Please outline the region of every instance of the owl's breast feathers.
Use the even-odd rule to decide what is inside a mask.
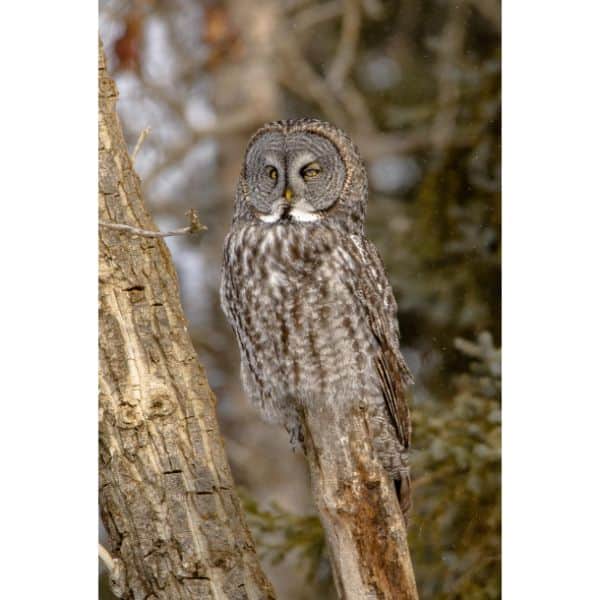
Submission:
[[[408,449],[412,430],[404,391],[412,378],[400,352],[395,300],[380,258],[374,246],[362,236],[349,234],[324,223],[309,224],[246,224],[233,228],[226,240],[221,293],[223,307],[238,339],[250,395],[260,395],[259,402],[267,412],[275,412],[294,395],[319,397],[345,385],[352,394],[383,398],[391,422],[403,447]]]

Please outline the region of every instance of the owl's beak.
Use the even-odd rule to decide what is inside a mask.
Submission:
[[[294,195],[292,190],[290,188],[286,188],[284,192],[284,197],[287,202],[290,202]]]

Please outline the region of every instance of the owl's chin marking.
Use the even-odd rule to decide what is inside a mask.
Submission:
[[[308,211],[304,211],[300,209],[296,208],[292,208],[289,213],[289,217],[294,221],[305,222],[314,222],[320,220],[323,216],[319,213]]]
[[[281,222],[279,223],[292,222],[316,222],[322,218],[321,214],[296,208],[292,208],[288,211],[278,212],[265,215],[258,215],[260,220],[266,223],[274,223]]]
[[[258,215],[259,219],[264,222],[267,223],[274,223],[280,220],[281,216],[280,214],[270,214],[264,215],[260,214],[262,215]]]

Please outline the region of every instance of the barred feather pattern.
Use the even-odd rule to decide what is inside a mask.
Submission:
[[[335,403],[353,410],[360,406],[367,413],[374,448],[385,470],[395,482],[402,510],[406,514],[410,506],[410,482],[408,457],[411,435],[411,425],[405,394],[406,386],[413,381],[400,351],[396,303],[379,254],[363,232],[364,206],[366,202],[366,174],[353,146],[350,159],[345,160],[346,176],[361,206],[351,206],[348,199],[336,215],[337,206],[314,222],[279,221],[268,223],[261,221],[245,203],[248,191],[242,176],[232,228],[225,241],[221,289],[222,307],[236,335],[240,351],[242,383],[248,396],[268,420],[283,425],[290,433],[292,443],[302,445],[301,408],[312,403]],[[285,122],[284,127],[294,126],[296,122]],[[316,123],[327,131],[328,124]]]

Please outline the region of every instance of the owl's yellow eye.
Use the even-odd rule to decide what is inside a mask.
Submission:
[[[320,174],[321,170],[320,166],[317,162],[313,162],[303,168],[301,172],[302,176],[305,180],[316,177]]]
[[[272,166],[268,166],[266,169],[267,174],[271,179],[275,181],[278,177],[277,169],[276,168]]]

